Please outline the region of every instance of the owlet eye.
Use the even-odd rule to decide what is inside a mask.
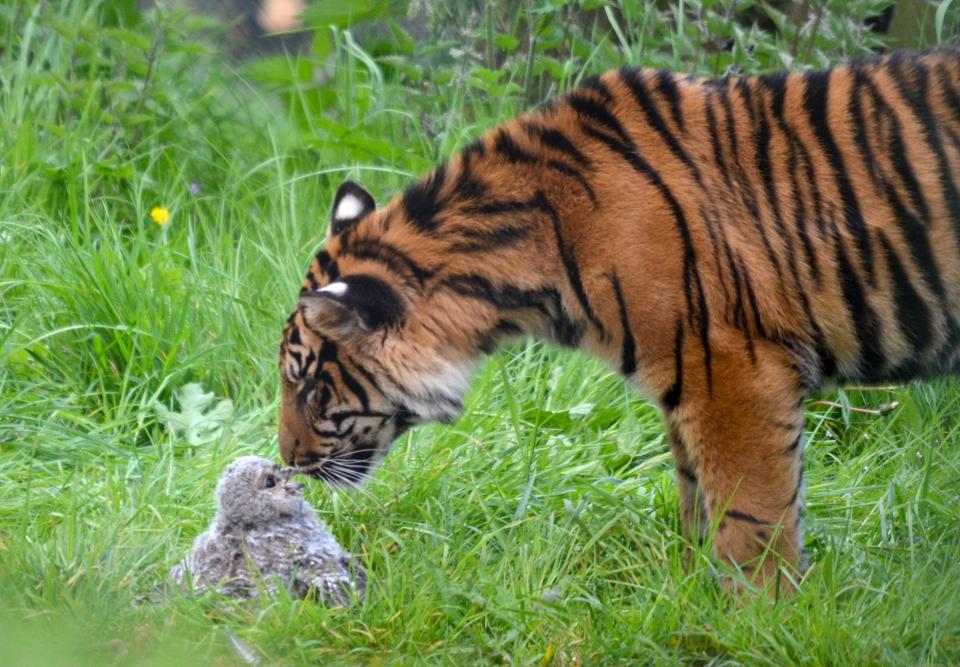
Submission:
[[[271,476],[266,479],[266,483],[265,484],[266,488],[271,488],[275,487],[276,483],[276,478],[272,476]]]

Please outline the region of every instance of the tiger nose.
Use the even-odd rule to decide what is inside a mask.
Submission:
[[[279,429],[279,448],[281,457],[287,465],[293,465],[296,453],[300,446],[300,439],[282,420]]]

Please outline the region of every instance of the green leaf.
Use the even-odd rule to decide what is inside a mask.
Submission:
[[[411,56],[414,54],[416,43],[409,33],[394,21],[390,19],[388,25],[389,25],[395,46],[394,54]]]
[[[937,9],[935,15],[935,20],[936,40],[939,45],[943,42],[943,27],[947,11],[953,0],[942,0]]]
[[[319,28],[334,25],[340,27],[346,27],[380,14],[387,8],[388,3],[379,3],[374,0],[320,0],[311,4],[303,13],[301,18],[305,25],[315,28]]]
[[[246,75],[259,83],[269,86],[287,87],[297,82],[305,82],[310,80],[312,72],[312,67],[309,62],[301,59],[292,60],[284,56],[276,56],[253,61],[244,68]]]
[[[233,402],[228,399],[216,400],[213,393],[205,393],[201,385],[197,383],[190,383],[181,388],[176,394],[176,399],[181,410],[176,411],[158,402],[154,402],[154,408],[161,423],[176,437],[182,437],[191,445],[198,445],[216,439],[222,431],[224,425],[233,413]]]
[[[107,26],[126,26],[130,27],[138,25],[142,20],[142,18],[138,4],[138,0],[107,0],[102,3],[100,8],[101,24]]]
[[[333,51],[333,45],[328,25],[316,28],[311,48],[313,55],[319,59],[324,59]]]
[[[152,44],[150,40],[143,35],[132,31],[118,28],[110,28],[103,30],[103,34],[118,42],[124,43],[139,49],[146,50],[150,48]]]
[[[471,67],[469,74],[478,81],[488,84],[493,84],[499,82],[506,73],[504,70],[493,70],[480,66]]]
[[[499,34],[494,37],[494,42],[498,48],[507,53],[513,52],[519,46],[519,41],[517,37],[509,34]]]

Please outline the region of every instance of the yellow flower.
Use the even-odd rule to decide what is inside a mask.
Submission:
[[[153,207],[150,213],[150,216],[157,225],[165,225],[170,219],[171,215],[169,209],[162,207]]]

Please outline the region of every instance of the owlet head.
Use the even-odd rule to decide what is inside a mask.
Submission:
[[[222,523],[250,526],[263,525],[300,516],[309,509],[302,496],[302,486],[290,481],[292,471],[280,468],[274,463],[261,457],[246,456],[233,461],[227,468],[221,477],[217,488],[218,518]]]

